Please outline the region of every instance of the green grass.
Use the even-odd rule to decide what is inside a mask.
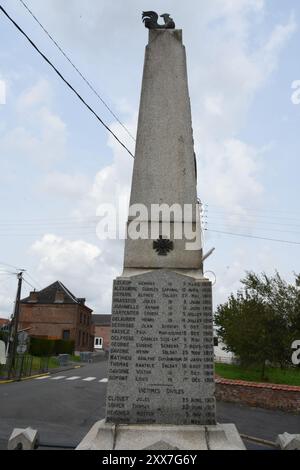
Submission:
[[[265,382],[277,384],[294,385],[300,386],[300,368],[294,368],[284,369],[267,367],[265,373],[266,378],[263,381],[261,378],[261,370],[258,368],[243,368],[237,365],[217,363],[215,365],[215,373],[224,378],[236,380],[242,380],[256,382]]]
[[[80,356],[75,355],[71,355],[70,357],[70,361],[75,362],[80,362],[81,360]]]
[[[32,371],[38,371],[43,364],[43,358],[41,363],[41,358],[36,356],[31,356],[33,357],[32,364]],[[48,368],[51,369],[59,367],[59,363],[57,359],[53,357],[50,357],[48,365]],[[46,365],[46,360],[45,363]]]
[[[26,355],[24,359],[23,366],[24,376],[38,374],[47,370],[47,358],[42,358],[35,356]],[[59,361],[54,357],[50,357],[48,364],[48,369],[51,369],[59,367]],[[0,377],[5,378],[7,375],[7,369],[5,365],[0,365]],[[17,370],[19,370],[21,366],[21,360],[19,356],[17,364]],[[32,358],[32,364],[31,361],[31,356]],[[29,370],[31,366],[31,371]]]

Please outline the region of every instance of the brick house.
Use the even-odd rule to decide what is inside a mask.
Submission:
[[[0,318],[0,329],[4,328],[8,326],[10,322],[10,320],[6,318]]]
[[[94,343],[92,321],[92,310],[85,305],[85,299],[76,297],[59,281],[57,281],[40,291],[32,291],[28,297],[21,300],[20,305],[19,330],[23,329],[30,328],[29,332],[30,336],[51,339],[75,340],[75,351],[92,351]]]
[[[92,317],[93,332],[94,340],[94,351],[103,350],[108,351],[110,347],[111,329],[111,314],[93,314]]]

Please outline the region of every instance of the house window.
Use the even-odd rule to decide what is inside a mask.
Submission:
[[[63,332],[62,336],[63,340],[70,340],[70,330],[63,330]]]
[[[214,345],[216,348],[219,344],[218,337],[214,337]]]
[[[103,338],[101,337],[95,337],[94,341],[94,345],[95,349],[103,349]]]
[[[79,329],[78,336],[78,344],[80,347],[81,343],[81,332]]]
[[[80,323],[82,323],[82,311],[80,314]]]

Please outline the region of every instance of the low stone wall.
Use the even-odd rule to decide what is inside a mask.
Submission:
[[[244,381],[232,380],[216,377],[216,398],[221,401],[238,403],[261,408],[281,410],[287,412],[300,413],[300,386],[295,386],[261,383],[257,383]]]

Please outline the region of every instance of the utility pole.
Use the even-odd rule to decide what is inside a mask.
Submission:
[[[17,272],[18,285],[15,304],[13,318],[11,324],[10,332],[9,337],[8,362],[8,378],[10,378],[12,370],[15,364],[15,358],[18,341],[18,326],[19,320],[20,304],[21,292],[23,277],[23,271]]]

